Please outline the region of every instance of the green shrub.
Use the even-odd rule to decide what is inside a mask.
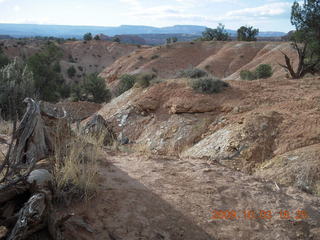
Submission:
[[[68,77],[73,78],[76,74],[76,68],[75,70],[74,66],[72,66],[68,68],[67,71]]]
[[[8,64],[9,64],[10,60],[8,58],[3,52],[2,48],[0,46],[0,68]]]
[[[0,107],[1,111],[0,114],[6,119],[12,120],[16,113],[21,117],[23,113],[25,108],[25,103],[22,101],[27,97],[35,97],[35,83],[32,72],[28,68],[27,66],[19,62],[15,58],[15,60],[7,65],[0,69]]]
[[[85,35],[84,33],[83,40],[86,41],[91,41],[92,39],[93,38],[91,33],[86,33]]]
[[[54,63],[53,67],[53,71],[54,71],[58,73],[62,72],[61,71],[61,67],[58,61]]]
[[[89,101],[98,103],[109,102],[112,98],[110,90],[107,87],[104,79],[100,77],[99,77],[97,73],[91,73],[93,74],[86,75],[83,82],[79,84],[74,84],[71,89],[73,102],[74,101]]]
[[[151,56],[151,60],[152,60],[156,59],[160,57],[159,55],[155,54],[156,55]]]
[[[255,73],[255,74],[258,79],[263,78],[267,78],[271,77],[273,73],[271,65],[267,64],[261,64],[256,68]]]
[[[136,81],[136,76],[127,74],[125,74],[120,77],[120,81],[116,89],[116,93],[115,91],[116,96],[120,96],[123,93],[127,91],[133,87]]]
[[[191,68],[183,70],[182,70],[178,73],[178,77],[184,78],[182,77],[189,78],[199,78],[208,76],[209,74],[204,70],[196,68]]]
[[[88,96],[86,100],[92,101],[98,103],[109,102],[111,99],[111,93],[109,89],[107,87],[104,79],[100,77],[99,77],[97,73],[93,73],[91,74],[86,76],[84,82],[83,86],[85,94]],[[92,100],[91,99],[90,97],[92,97]]]
[[[197,92],[209,94],[217,93],[221,92],[224,88],[229,87],[229,84],[219,79],[213,78],[200,78],[198,79],[194,79],[192,82],[192,88]]]
[[[35,84],[35,91],[38,95],[39,99],[51,102],[55,102],[59,100],[60,93],[59,92],[60,86],[64,83],[64,79],[60,73],[55,71],[56,70],[54,64],[55,62],[59,62],[62,59],[63,53],[62,49],[54,42],[48,41],[46,45],[43,49],[27,59],[27,64],[30,70],[32,71]]]
[[[59,91],[60,98],[64,99],[70,97],[71,89],[69,85],[65,83],[63,83],[63,84],[59,86],[58,93]]]
[[[143,88],[147,88],[150,84],[151,80],[153,80],[156,76],[156,74],[152,73],[140,73],[142,74],[137,74],[136,77],[136,81],[135,86]]]
[[[248,70],[243,70],[240,72],[240,76],[242,80],[255,80],[256,78],[255,74],[252,72]]]

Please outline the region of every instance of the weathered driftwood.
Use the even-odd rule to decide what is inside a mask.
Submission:
[[[12,231],[7,239],[10,240],[18,240],[25,239],[33,233],[42,229],[45,225],[45,221],[44,221],[46,213],[47,213],[46,208],[46,197],[49,193],[37,193],[32,196],[19,212],[19,217]]]

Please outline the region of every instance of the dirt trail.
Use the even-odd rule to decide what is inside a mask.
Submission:
[[[320,216],[319,212],[320,204],[319,198],[308,195],[292,188],[278,188],[274,183],[261,180],[203,160],[187,160],[159,157],[148,158],[134,155],[121,155],[113,156],[107,155],[107,160],[103,162],[100,172],[101,177],[99,194],[84,210],[79,210],[78,214],[86,218],[95,230],[93,239],[129,240],[142,239],[159,240],[163,239],[168,240],[236,239],[320,239]],[[212,214],[212,209],[221,210],[236,210],[239,218],[235,220],[211,220]],[[269,220],[259,218],[252,220],[244,219],[242,210],[254,210],[258,216],[260,210],[271,210],[273,215]],[[309,218],[302,220],[295,220],[296,211],[302,209],[307,211]],[[289,210],[292,216],[291,220],[281,220],[279,210]]]

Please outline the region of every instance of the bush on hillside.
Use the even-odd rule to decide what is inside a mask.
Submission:
[[[54,42],[48,41],[44,49],[37,53],[27,59],[27,64],[29,68],[33,74],[35,85],[35,91],[38,95],[39,99],[51,102],[59,101],[61,94],[59,91],[64,84],[65,86],[65,82],[60,72],[57,73],[55,63],[61,60],[63,53],[62,49]]]
[[[97,73],[91,73],[93,74],[86,75],[83,82],[77,84],[77,83],[73,85],[71,90],[72,94],[72,100],[75,101],[89,101],[99,103],[108,102],[110,101],[112,97],[111,92],[107,87],[104,79],[100,77],[99,77]]]
[[[240,72],[240,76],[242,80],[252,80],[259,79],[263,78],[263,79],[271,77],[273,74],[272,68],[271,65],[267,64],[261,64],[254,70],[256,71],[252,72],[248,70],[243,70]]]
[[[15,116],[16,112],[20,116],[22,116],[26,104],[22,101],[27,97],[34,97],[35,93],[34,80],[32,72],[27,68],[27,66],[15,60],[13,62],[7,65],[0,69],[0,102],[1,116],[7,119],[12,120]]]
[[[108,102],[110,101],[112,96],[110,91],[107,87],[104,79],[100,77],[99,77],[97,73],[93,73],[85,77],[83,86],[85,94],[87,95],[87,100],[92,101],[98,103]]]
[[[243,70],[240,72],[240,76],[242,80],[255,80],[256,78],[255,74],[252,72],[248,70]]]
[[[120,81],[116,89],[116,93],[115,91],[116,96],[119,96],[133,87],[136,81],[136,76],[128,74],[125,74],[120,77]]]
[[[191,68],[183,70],[182,70],[178,73],[178,77],[183,78],[183,77],[188,78],[199,78],[208,76],[209,74],[204,70],[196,68]]]
[[[271,77],[273,73],[271,65],[267,64],[261,64],[256,68],[255,73],[256,77],[259,79],[263,78],[267,78]]]
[[[2,48],[0,46],[0,68],[8,64],[9,64],[10,60],[9,59],[3,52]]]
[[[160,57],[159,55],[155,54],[156,55],[151,56],[151,60],[152,60],[156,59]]]
[[[206,77],[208,78],[204,78],[194,79],[192,82],[192,87],[196,92],[209,94],[218,93],[222,91],[227,87],[229,87],[229,84],[219,79],[214,78],[210,78]]]
[[[61,67],[58,61],[54,63],[53,67],[53,71],[54,71],[58,73],[62,72],[61,71]]]
[[[76,74],[76,70],[74,66],[72,66],[67,69],[67,73],[69,78],[73,78]]]

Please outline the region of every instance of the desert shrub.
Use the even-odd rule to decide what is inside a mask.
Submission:
[[[9,60],[4,54],[0,54],[0,68],[8,64],[9,64],[10,61]]]
[[[71,88],[70,85],[69,85],[65,83],[64,83],[60,85],[59,86],[59,90],[58,88],[60,98],[65,99],[69,97],[70,97],[71,92]]]
[[[112,96],[110,91],[107,87],[104,79],[100,77],[99,77],[97,73],[91,73],[93,74],[86,75],[83,81],[84,82],[74,84],[71,89],[73,102],[74,101],[90,101],[98,103],[108,102],[110,101]]]
[[[83,40],[86,41],[91,41],[93,38],[91,33],[87,33],[83,35]]]
[[[74,66],[70,66],[67,70],[68,77],[73,78],[76,74],[76,70]]]
[[[28,67],[33,73],[35,87],[35,91],[38,95],[39,99],[52,102],[58,101],[60,96],[59,90],[61,85],[66,84],[61,74],[55,71],[54,67],[54,63],[58,61],[62,58],[63,54],[62,49],[53,42],[48,42],[43,50],[39,52],[28,58],[27,63]]]
[[[85,77],[83,87],[86,95],[88,96],[88,95],[92,96],[92,101],[98,103],[109,102],[111,99],[111,93],[109,89],[107,87],[104,79],[100,77],[99,77],[97,73],[93,73],[93,74],[88,75]],[[90,97],[87,97],[88,100],[90,100]]]
[[[209,94],[217,93],[221,92],[224,88],[229,87],[229,84],[219,79],[214,78],[210,78],[206,77],[208,78],[204,78],[194,79],[192,82],[192,88],[197,92]]]
[[[20,116],[23,114],[25,107],[25,103],[22,101],[27,97],[35,97],[35,84],[32,72],[28,68],[27,66],[15,60],[13,62],[0,69],[0,103],[1,115],[6,119],[12,119],[16,113]]]
[[[140,73],[142,74],[138,74],[134,77],[136,77],[135,84],[135,86],[143,88],[147,88],[150,84],[153,79],[156,78],[156,74],[152,73]]]
[[[0,46],[0,68],[8,64],[9,64],[10,60],[8,58],[3,52],[2,48]]]
[[[133,87],[136,81],[136,76],[128,74],[125,74],[120,77],[120,81],[116,89],[116,96],[120,96],[123,93],[127,91]]]
[[[151,56],[151,60],[152,60],[156,59],[160,57],[159,55],[155,54],[156,55]]]
[[[53,67],[53,71],[54,71],[58,73],[62,72],[61,71],[61,67],[58,61],[54,63]]]
[[[242,80],[255,80],[256,78],[255,74],[252,72],[248,70],[243,70],[240,72],[240,76]]]
[[[178,73],[178,77],[193,78],[199,78],[208,76],[209,74],[204,70],[196,68],[191,68],[183,70],[182,70]]]
[[[271,65],[267,64],[261,64],[256,68],[255,73],[255,74],[258,79],[263,78],[267,78],[271,77],[273,73]]]
[[[69,57],[69,62],[74,63],[76,63],[76,58],[75,60],[71,54],[69,54],[68,59]]]
[[[73,83],[71,86],[71,100],[76,102],[78,101],[82,101],[86,100],[83,92],[82,84],[78,83]]]

